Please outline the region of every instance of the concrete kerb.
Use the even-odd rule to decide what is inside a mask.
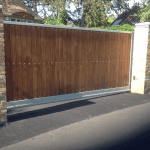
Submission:
[[[119,88],[114,88],[98,90],[82,92],[69,94],[60,95],[45,97],[38,98],[32,99],[21,100],[15,101],[7,102],[7,109],[15,109],[19,108],[28,107],[32,106],[45,104],[58,102],[65,101],[73,100],[78,99],[84,99],[96,97],[109,96],[109,95],[118,94],[126,92],[130,92],[130,91],[129,87],[117,87]]]

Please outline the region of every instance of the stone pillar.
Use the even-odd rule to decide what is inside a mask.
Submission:
[[[139,23],[135,25],[134,37],[134,41],[133,58],[132,70],[131,83],[131,93],[146,94],[150,94],[150,22],[147,22],[143,23]]]
[[[7,108],[6,93],[6,78],[5,63],[5,57],[4,42],[4,33],[3,24],[3,20],[2,5],[0,5],[0,126],[6,123],[7,121]]]

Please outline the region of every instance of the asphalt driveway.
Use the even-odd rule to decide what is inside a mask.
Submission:
[[[92,118],[101,116],[105,114],[108,114],[115,111],[121,110],[132,107],[148,103],[149,105],[150,101],[150,95],[146,94],[146,95],[133,94],[129,93],[123,93],[125,94],[120,94],[97,98],[85,99],[74,100],[61,102],[53,103],[37,106],[27,107],[18,109],[10,110],[8,112],[8,124],[5,126],[0,127],[0,148],[14,144],[28,139],[48,132],[54,130],[67,126],[71,124],[80,122],[84,120]]]

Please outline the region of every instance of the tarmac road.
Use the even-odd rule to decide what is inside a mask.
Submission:
[[[150,150],[150,95],[144,95],[125,93],[121,94],[98,98],[91,99],[79,100],[68,101],[31,107],[27,108],[23,108],[14,110],[14,112],[10,111],[8,113],[8,118],[9,124],[0,128],[0,150],[15,150],[34,149],[38,150],[42,149],[47,150],[81,150],[116,149],[114,150],[121,149],[119,150],[137,148]]]

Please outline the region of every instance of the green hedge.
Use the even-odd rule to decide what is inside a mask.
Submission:
[[[120,25],[109,27],[91,27],[94,29],[100,29],[113,30],[126,31],[130,31],[134,32],[134,26],[128,25],[130,24],[123,24],[125,25]]]

